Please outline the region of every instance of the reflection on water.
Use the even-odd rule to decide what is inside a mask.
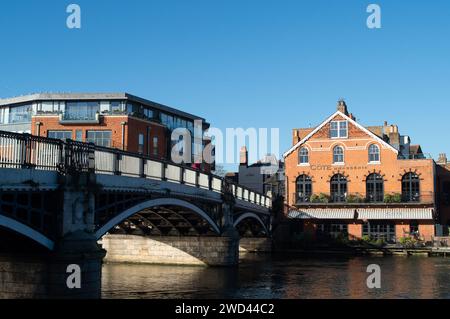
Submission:
[[[450,298],[450,259],[418,257],[318,257],[276,255],[272,256],[254,256],[241,262],[240,266],[235,268],[211,268],[197,267],[109,264],[105,265],[103,271],[103,298],[273,298],[291,299],[298,298]],[[369,264],[380,264],[382,273],[382,289],[367,289],[366,282],[367,276],[366,269]]]

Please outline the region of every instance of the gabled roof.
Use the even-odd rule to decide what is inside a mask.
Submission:
[[[284,159],[307,141],[328,123],[332,121],[335,117],[339,115],[358,128],[376,140],[380,143],[393,151],[398,155],[398,150],[364,127],[345,114],[338,110],[323,122],[317,127],[309,134],[290,149],[285,153],[283,155]]]

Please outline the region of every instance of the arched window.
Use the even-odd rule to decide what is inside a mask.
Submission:
[[[297,202],[309,202],[312,194],[312,181],[310,177],[306,175],[301,175],[297,178],[296,182],[297,200]]]
[[[374,144],[373,144],[371,145],[370,145],[368,154],[369,156],[369,162],[380,162],[380,150],[378,146]]]
[[[301,148],[299,152],[299,164],[305,164],[309,163],[309,153],[308,149],[304,147],[305,148]]]
[[[366,180],[366,193],[367,201],[370,202],[382,202],[384,199],[384,183],[383,178],[381,175],[377,174],[374,173],[369,175]]]
[[[344,151],[343,147],[339,146],[335,146],[333,150],[333,163],[344,163]]]
[[[343,202],[346,200],[347,194],[347,181],[346,177],[340,174],[336,174],[338,175],[334,175],[331,179],[330,184],[331,192],[330,190],[331,198],[332,202]]]
[[[419,202],[420,200],[420,179],[418,175],[414,173],[410,172],[410,173],[405,174],[402,179],[402,197],[403,201],[408,202]]]

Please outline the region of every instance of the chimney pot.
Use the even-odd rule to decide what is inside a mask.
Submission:
[[[440,153],[439,156],[437,163],[440,164],[445,164],[443,165],[447,164],[448,160],[447,162],[447,157],[446,153]]]

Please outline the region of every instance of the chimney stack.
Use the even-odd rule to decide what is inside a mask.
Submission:
[[[354,121],[356,121],[356,117],[351,113],[350,112],[349,117]]]
[[[337,110],[343,113],[348,116],[349,115],[348,113],[347,106],[344,100],[345,99],[341,99],[338,101]]]
[[[244,146],[242,146],[240,152],[240,165],[247,166],[248,166],[248,152],[246,147]]]
[[[300,140],[299,131],[296,129],[294,129],[293,132],[293,145],[296,145]]]
[[[448,163],[447,158],[447,157],[446,153],[441,153],[440,155],[439,153],[439,157],[437,163],[437,164],[441,164],[446,165]]]

